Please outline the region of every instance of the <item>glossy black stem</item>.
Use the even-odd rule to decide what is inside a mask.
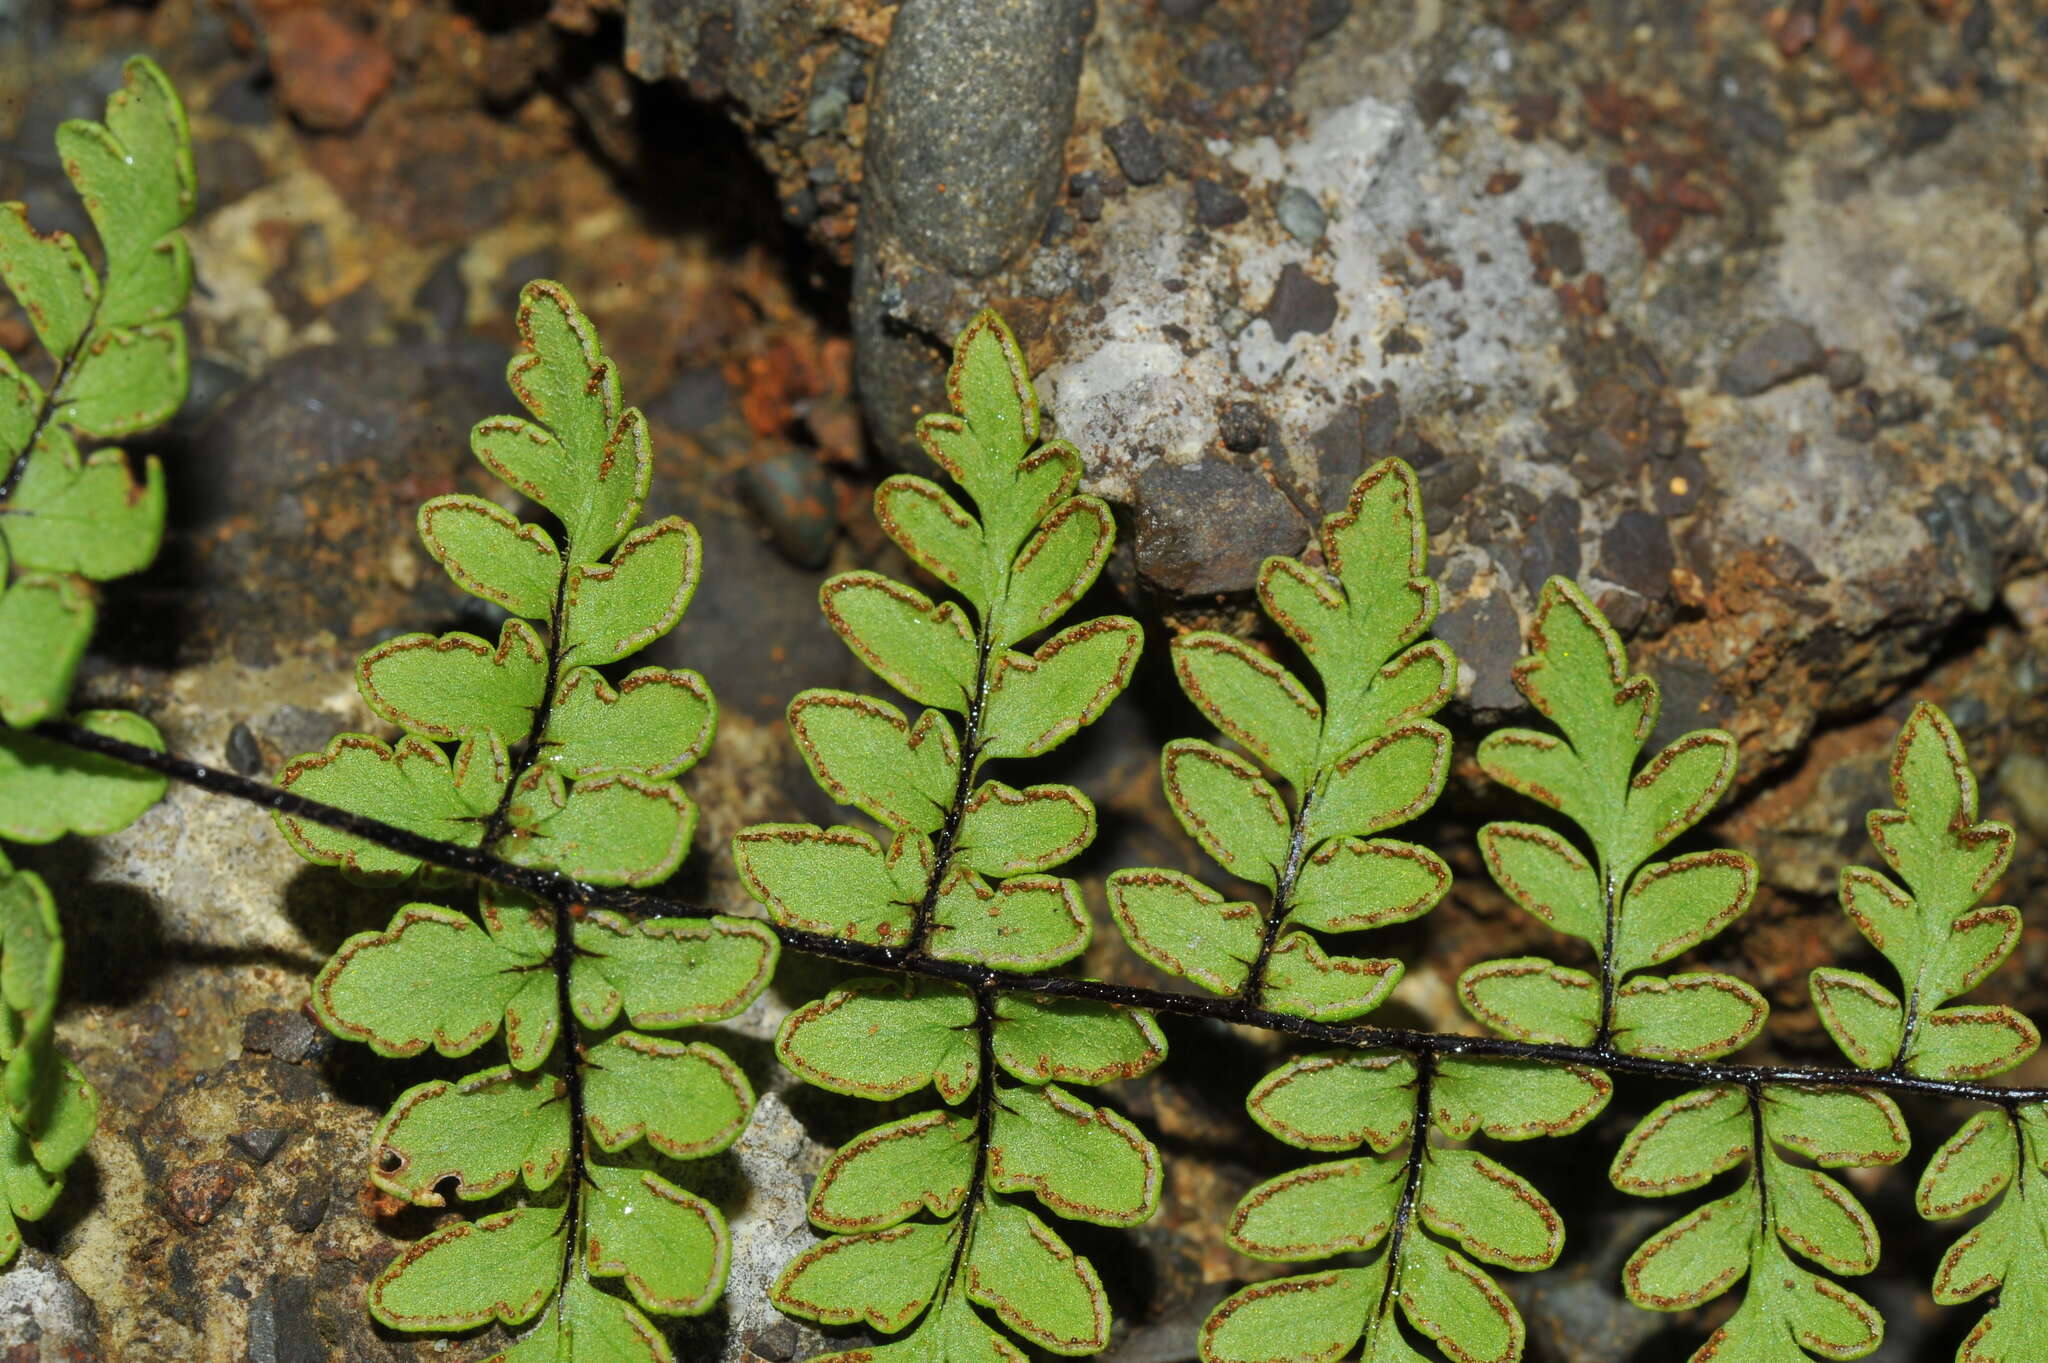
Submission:
[[[1244,999],[1187,994],[1062,975],[998,972],[980,964],[932,959],[906,947],[881,946],[768,924],[788,950],[876,969],[951,981],[975,989],[1086,999],[1168,1015],[1236,1023],[1336,1046],[1399,1050],[1416,1056],[1515,1059],[1551,1065],[1573,1065],[1690,1084],[1856,1089],[1982,1102],[2008,1109],[2048,1101],[2048,1088],[2023,1088],[1932,1078],[1881,1070],[1672,1060],[1626,1054],[1607,1047],[1562,1045],[1350,1023],[1319,1022],[1250,1005]],[[562,874],[514,866],[477,849],[433,840],[177,756],[93,733],[66,721],[38,726],[38,736],[137,766],[188,784],[340,830],[394,851],[535,895],[563,909],[575,904],[649,916],[704,917],[722,910],[621,888],[590,886]]]

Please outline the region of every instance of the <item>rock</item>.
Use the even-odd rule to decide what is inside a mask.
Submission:
[[[736,412],[732,392],[721,370],[715,366],[693,366],[680,372],[646,408],[647,415],[655,421],[680,431],[694,433],[714,425]]]
[[[219,208],[238,201],[267,182],[268,170],[260,153],[244,137],[227,134],[196,140],[193,148],[198,195],[195,217],[204,219]]]
[[[1214,181],[1204,178],[1196,178],[1192,185],[1192,200],[1194,217],[1200,226],[1212,229],[1224,227],[1244,220],[1248,216],[1249,207],[1241,196]]]
[[[1266,444],[1268,426],[1264,413],[1256,403],[1239,401],[1225,404],[1219,415],[1219,433],[1225,448],[1239,454],[1250,454]]]
[[[94,1304],[77,1286],[58,1259],[39,1249],[25,1246],[0,1278],[0,1357],[48,1363],[100,1363],[105,1356],[101,1344],[101,1325]]]
[[[1299,334],[1319,335],[1328,331],[1336,318],[1338,310],[1336,288],[1311,276],[1297,264],[1291,262],[1282,268],[1272,294],[1262,314],[1271,328],[1275,340],[1284,343]]]
[[[1720,372],[1720,390],[1736,397],[1752,397],[1800,377],[1820,372],[1827,358],[1812,329],[1796,320],[1780,318],[1748,333],[1727,357]]]
[[[249,1014],[244,1021],[241,1042],[243,1050],[268,1054],[279,1060],[294,1063],[323,1059],[333,1051],[335,1038],[302,1013],[275,1009],[263,1009]]]
[[[1298,186],[1288,185],[1283,187],[1275,201],[1275,214],[1282,227],[1296,240],[1305,246],[1312,247],[1322,240],[1327,227],[1327,215],[1316,197]]]
[[[1282,493],[1264,475],[1214,460],[1188,466],[1153,463],[1139,477],[1135,557],[1139,574],[1154,588],[1185,597],[1247,591],[1253,586],[1260,563],[1271,554],[1299,554],[1309,537],[1309,525]]]
[[[2014,752],[2006,757],[1997,770],[1997,784],[1999,791],[2012,805],[2023,827],[2038,840],[2048,843],[2048,760],[2032,752]]]
[[[832,481],[812,452],[791,449],[747,465],[739,474],[740,492],[770,532],[775,545],[792,564],[814,570],[822,566],[829,556],[837,528],[835,495]]]
[[[167,1211],[178,1221],[191,1228],[202,1227],[212,1222],[249,1178],[247,1166],[233,1160],[209,1160],[174,1170],[165,1184],[164,1195]]]
[[[253,1127],[230,1134],[227,1139],[229,1144],[248,1156],[255,1163],[259,1165],[268,1163],[288,1139],[290,1132],[282,1129],[270,1127]]]
[[[876,66],[865,145],[851,307],[857,373],[866,416],[884,454],[908,467],[922,462],[912,434],[917,414],[943,407],[942,370],[934,365],[992,288],[985,278],[1017,260],[1037,240],[1060,182],[1064,141],[1072,123],[1085,27],[1093,8],[1082,0],[998,0],[988,5],[960,6],[945,0],[909,0],[897,10],[888,43]]]
[[[1306,17],[1307,37],[1311,40],[1322,38],[1331,34],[1350,16],[1352,9],[1352,0],[1309,0]]]
[[[1521,626],[1513,606],[1501,595],[1486,595],[1450,606],[1440,614],[1431,631],[1447,642],[1459,658],[1462,672],[1473,680],[1467,700],[1477,723],[1494,723],[1499,716],[1524,704],[1511,679],[1511,667],[1522,652]]]
[[[842,45],[834,49],[819,66],[811,84],[811,97],[806,109],[806,133],[814,137],[838,127],[866,79],[866,62],[862,54]]]
[[[1181,69],[1192,80],[1213,95],[1223,95],[1260,81],[1263,73],[1243,41],[1234,37],[1217,37],[1203,44],[1196,52],[1181,63]]]
[[[1863,382],[1866,372],[1866,362],[1861,354],[1854,350],[1834,349],[1828,352],[1823,371],[1830,389],[1838,392],[1853,388]]]
[[[415,293],[412,301],[414,310],[432,326],[435,335],[445,338],[459,335],[466,327],[469,303],[469,289],[462,271],[463,251],[455,250],[447,253],[437,262]]]
[[[281,103],[303,126],[320,131],[345,131],[358,125],[391,85],[396,66],[391,54],[376,38],[324,7],[309,5],[286,9],[269,20],[266,31],[271,69]]]
[[[230,766],[243,776],[256,776],[265,772],[268,764],[260,745],[246,723],[238,721],[230,728],[224,751]]]
[[[249,1307],[246,1363],[324,1363],[331,1355],[316,1325],[310,1285],[303,1280],[272,1276]]]
[[[283,1215],[284,1223],[296,1232],[306,1234],[318,1229],[326,1217],[332,1195],[325,1182],[316,1177],[303,1182],[291,1195]]]
[[[1165,173],[1165,161],[1158,140],[1142,119],[1133,114],[1103,131],[1103,138],[1124,176],[1132,185],[1143,186],[1153,184]]]
[[[1049,209],[1058,182],[1062,142],[1071,123],[1081,58],[1081,0],[1011,0],[963,7],[944,0],[905,0],[877,66],[866,146],[868,173],[862,194],[879,198],[886,224],[918,258],[970,279],[985,276],[1015,258],[1030,244]]]
[[[1670,591],[1670,577],[1675,561],[1668,530],[1662,517],[1631,508],[1620,513],[1601,537],[1598,570],[1600,575],[1652,602],[1665,596]]]

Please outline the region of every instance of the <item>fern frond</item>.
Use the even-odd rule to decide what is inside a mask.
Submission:
[[[1127,684],[1142,641],[1137,622],[1116,615],[1056,628],[1101,572],[1115,533],[1106,505],[1077,491],[1083,467],[1071,445],[1038,439],[1038,404],[1020,348],[1001,319],[985,311],[959,337],[947,382],[953,412],[925,417],[918,439],[970,504],[929,479],[897,474],[876,491],[876,515],[886,533],[957,600],[936,601],[915,587],[869,571],[834,576],[819,594],[827,620],[860,660],[922,712],[852,692],[807,691],[789,705],[789,726],[817,784],[879,826],[756,825],[736,835],[732,851],[742,882],[779,926],[891,949],[894,959],[968,963],[993,972],[1043,971],[1071,962],[1088,944],[1091,925],[1076,882],[1048,874],[1086,848],[1097,830],[1093,804],[1068,784],[1013,787],[981,775],[988,760],[1040,756],[1095,720]],[[832,1235],[788,1265],[771,1294],[783,1311],[825,1324],[862,1323],[903,1340],[839,1358],[1021,1360],[1011,1335],[1054,1353],[1090,1354],[1108,1343],[1109,1308],[1096,1272],[1023,1197],[1059,1217],[1126,1226],[1149,1217],[1159,1198],[1160,1154],[1129,1122],[1068,1088],[1145,1074],[1165,1056],[1165,1041],[1148,1014],[1091,1003],[1001,995],[988,985],[854,980],[789,1015],[777,1040],[781,1060],[804,1080],[839,1092],[885,1100],[935,1085],[946,1104],[973,1103],[964,1115],[938,1109],[878,1126],[845,1145],[814,1188],[810,1219]]]
[[[719,1021],[743,1011],[768,983],[780,944],[759,922],[723,916],[635,918],[548,904],[486,886],[475,917],[420,903],[402,908],[385,930],[351,937],[315,980],[313,1010],[330,1029],[388,1055],[470,1055],[502,1033],[507,1063],[404,1092],[373,1137],[371,1180],[386,1193],[421,1206],[485,1203],[482,1213],[413,1244],[371,1285],[369,1309],[387,1327],[452,1332],[491,1323],[533,1327],[500,1358],[575,1363],[670,1359],[668,1346],[649,1316],[702,1314],[722,1293],[730,1242],[720,1211],[673,1180],[670,1163],[716,1155],[740,1136],[755,1102],[750,1082],[719,1049],[648,1034]],[[676,517],[639,525],[652,457],[641,413],[625,406],[595,330],[561,285],[537,280],[521,293],[521,345],[507,379],[531,416],[484,420],[471,441],[482,463],[555,516],[560,535],[461,494],[431,499],[418,514],[423,542],[459,586],[511,612],[495,643],[469,634],[398,636],[359,658],[357,684],[370,710],[402,731],[396,744],[352,733],[288,764],[279,781],[289,790],[523,866],[556,871],[588,885],[645,885],[668,877],[687,850],[697,811],[673,780],[703,756],[715,728],[715,701],[699,674],[640,668],[615,685],[598,671],[674,627],[693,593],[701,560],[696,530]],[[279,827],[303,855],[363,879],[403,878],[421,863],[330,827],[280,814]]]
[[[134,435],[170,419],[184,399],[188,377],[182,312],[192,275],[182,228],[194,205],[192,151],[184,111],[173,87],[153,62],[129,59],[101,123],[72,119],[56,134],[62,161],[100,239],[104,277],[67,232],[37,233],[21,203],[0,204],[0,279],[28,318],[48,360],[50,380],[42,385],[0,351],[0,838],[43,844],[69,833],[98,834],[125,828],[162,796],[165,779],[27,732],[31,726],[62,715],[97,617],[93,583],[138,571],[152,561],[161,538],[165,507],[162,465],[149,455],[138,480],[126,454],[109,446],[82,452],[80,442]],[[0,856],[0,1179],[9,1191],[0,1215],[0,1265],[10,1261],[21,1242],[18,1223],[45,1215],[97,1123],[99,1096],[53,1042],[64,951],[54,902],[42,878]],[[135,714],[97,709],[72,717],[84,731],[161,752],[164,743],[154,726]]]

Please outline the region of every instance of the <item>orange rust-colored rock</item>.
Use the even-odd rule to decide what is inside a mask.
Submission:
[[[281,101],[300,123],[315,130],[344,131],[358,125],[392,84],[396,66],[391,54],[374,35],[357,28],[325,8],[303,7],[286,11],[269,24],[267,35],[272,70]]]

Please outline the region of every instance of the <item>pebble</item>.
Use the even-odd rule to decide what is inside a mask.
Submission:
[[[204,1226],[212,1222],[249,1178],[247,1166],[232,1160],[212,1160],[197,1163],[173,1172],[165,1183],[166,1206],[177,1220],[192,1228]]]
[[[1180,64],[1182,72],[1213,95],[1222,95],[1259,81],[1262,76],[1261,70],[1242,41],[1233,37],[1213,38]]]
[[[861,192],[884,196],[893,232],[921,259],[966,278],[979,278],[1013,261],[1029,246],[1042,226],[1061,178],[1061,149],[1071,125],[1080,72],[1085,11],[1083,0],[1011,0],[1001,5],[959,5],[947,0],[908,0],[897,9],[890,37],[877,63],[865,152],[867,176]]]
[[[1327,228],[1327,215],[1315,196],[1299,186],[1288,185],[1282,188],[1275,201],[1275,215],[1285,231],[1302,245],[1312,247],[1322,240]]]
[[[767,528],[779,552],[794,565],[809,569],[821,568],[829,556],[837,528],[834,487],[814,453],[802,450],[787,450],[746,466],[739,474],[740,491],[747,502]]]
[[[1195,219],[1202,227],[1214,229],[1230,225],[1246,219],[1249,211],[1247,203],[1241,196],[1207,178],[1198,178],[1193,183],[1193,206]]]
[[[1675,559],[1668,529],[1663,518],[1636,508],[1621,512],[1600,539],[1599,575],[1649,600],[1658,600],[1668,593]]]
[[[1271,326],[1275,339],[1283,343],[1299,333],[1322,335],[1334,323],[1337,313],[1336,288],[1311,276],[1298,264],[1290,263],[1283,267],[1273,293],[1262,314]]]
[[[1767,323],[1746,335],[1724,361],[1720,375],[1720,390],[1734,397],[1753,397],[1792,380],[1822,371],[1828,357],[1810,327],[1793,319],[1783,318]]]
[[[257,777],[266,771],[267,763],[258,740],[245,722],[237,721],[230,729],[225,746],[225,754],[228,764],[239,774],[246,777]]]
[[[1268,438],[1268,421],[1262,409],[1253,402],[1238,401],[1225,404],[1219,416],[1219,431],[1225,448],[1237,453],[1250,453],[1264,446]]]
[[[1249,591],[1266,556],[1301,552],[1310,531],[1303,517],[1265,475],[1214,459],[1190,465],[1150,464],[1139,477],[1134,555],[1139,573],[1153,586],[1184,597]]]
[[[1159,180],[1165,171],[1164,154],[1157,139],[1143,120],[1133,115],[1106,129],[1103,134],[1104,141],[1115,158],[1126,180],[1137,186],[1149,185]]]
[[[1855,387],[1864,381],[1866,374],[1866,362],[1860,353],[1852,349],[1829,350],[1823,371],[1830,389],[1839,392]]]
[[[289,1133],[281,1129],[266,1127],[254,1127],[232,1133],[227,1138],[227,1143],[245,1154],[257,1165],[267,1164],[287,1140]]]
[[[278,1009],[260,1009],[245,1017],[241,1042],[244,1050],[270,1054],[277,1059],[293,1063],[323,1059],[333,1051],[334,1038],[301,1012]]]
[[[394,57],[376,38],[323,7],[309,5],[289,8],[269,21],[266,37],[279,100],[300,124],[317,131],[345,131],[358,125],[391,85],[395,71]]]
[[[806,110],[806,133],[816,137],[839,127],[847,111],[855,101],[856,90],[864,74],[864,62],[858,53],[842,46],[834,49],[820,64],[812,80],[810,102]]]
[[[309,1233],[321,1226],[330,1204],[331,1194],[327,1186],[315,1177],[310,1177],[295,1190],[284,1212],[285,1225],[300,1233]]]

